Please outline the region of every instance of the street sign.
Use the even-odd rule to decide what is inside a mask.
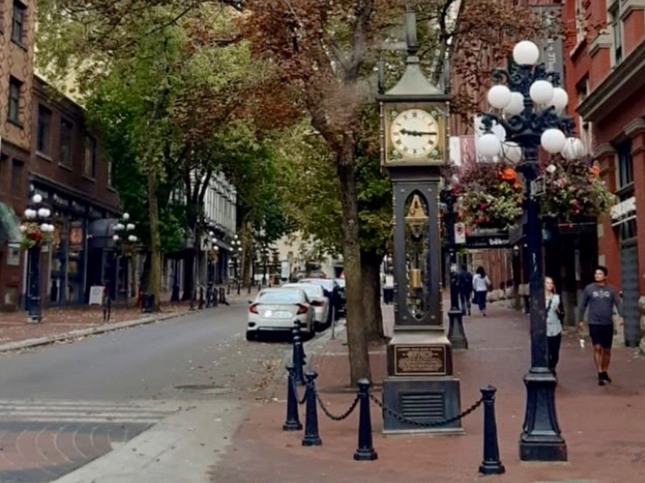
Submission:
[[[489,233],[477,233],[466,236],[466,244],[467,248],[477,249],[492,248],[508,248],[513,246],[509,239],[509,231],[496,231]]]
[[[454,227],[455,239],[455,244],[465,244],[466,242],[466,228],[464,223],[455,223]]]
[[[104,286],[93,286],[90,288],[89,305],[102,305],[103,301]]]

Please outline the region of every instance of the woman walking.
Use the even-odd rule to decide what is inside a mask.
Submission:
[[[562,336],[562,325],[560,319],[560,296],[556,293],[554,281],[551,277],[545,277],[545,295],[547,327],[548,368],[556,375],[556,367],[558,363]]]
[[[490,280],[486,274],[484,268],[480,266],[477,268],[475,276],[473,278],[474,301],[478,306],[481,314],[485,317],[486,315],[486,301],[488,290],[491,284]]]

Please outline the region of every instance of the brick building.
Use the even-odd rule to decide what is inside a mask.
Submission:
[[[26,207],[27,183],[30,155],[30,149],[33,138],[33,108],[32,93],[33,71],[33,26],[35,15],[35,2],[31,0],[0,0],[0,136],[1,140],[0,155],[0,206],[3,214],[2,219],[0,247],[0,309],[14,308],[18,305],[22,289],[23,259],[19,247],[19,238],[12,234],[15,229],[15,213],[22,213]]]
[[[598,226],[599,255],[598,262],[608,267],[610,283],[621,287],[626,317],[625,342],[630,346],[643,345],[640,334],[645,327],[645,246],[642,232],[645,220],[645,0],[575,0],[566,3],[564,16],[568,29],[568,50],[565,55],[567,71],[567,89],[578,114],[576,121],[583,136],[600,163],[603,178],[610,190],[617,195],[619,202],[613,209],[610,216],[603,217]]]

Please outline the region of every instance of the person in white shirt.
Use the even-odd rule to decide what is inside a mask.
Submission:
[[[473,278],[474,301],[478,306],[481,314],[485,317],[486,315],[486,303],[487,293],[489,288],[491,284],[490,280],[486,274],[484,268],[481,266],[477,268],[475,276]]]
[[[556,376],[556,367],[558,363],[562,336],[562,325],[560,320],[561,304],[560,296],[556,293],[554,281],[551,277],[545,277],[545,281],[544,285],[545,291],[546,316],[547,328],[548,367]]]

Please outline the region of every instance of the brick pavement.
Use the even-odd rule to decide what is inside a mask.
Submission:
[[[556,400],[561,429],[568,445],[569,463],[520,463],[518,456],[518,442],[524,415],[525,395],[523,377],[529,366],[530,352],[527,316],[493,303],[487,319],[476,316],[466,318],[464,323],[471,349],[454,353],[455,375],[461,379],[462,409],[479,398],[479,389],[489,383],[497,387],[497,419],[501,457],[507,471],[505,475],[486,477],[502,483],[642,483],[645,479],[645,360],[632,349],[616,348],[610,372],[615,382],[611,386],[597,387],[589,343],[581,350],[576,334],[566,334],[563,343]],[[283,432],[281,428],[285,415],[284,384],[272,402],[257,405],[238,430],[231,449],[214,471],[212,482],[223,483],[294,483],[299,482],[379,483],[392,482],[411,483],[433,481],[460,483],[479,481],[478,469],[482,456],[482,410],[478,411],[464,420],[465,436],[433,437],[423,435],[382,437],[381,418],[377,407],[372,405],[374,444],[380,459],[374,462],[354,462],[352,458],[357,438],[357,414],[342,422],[332,422],[319,412],[320,434],[323,440],[323,447],[306,448],[301,446],[302,432]],[[327,344],[322,352],[312,357],[312,364],[320,373],[318,388],[329,410],[338,414],[344,411],[354,397],[346,386],[348,379],[347,349],[342,336]],[[383,346],[373,346],[370,350],[374,379],[378,387],[385,374],[385,354]]]

